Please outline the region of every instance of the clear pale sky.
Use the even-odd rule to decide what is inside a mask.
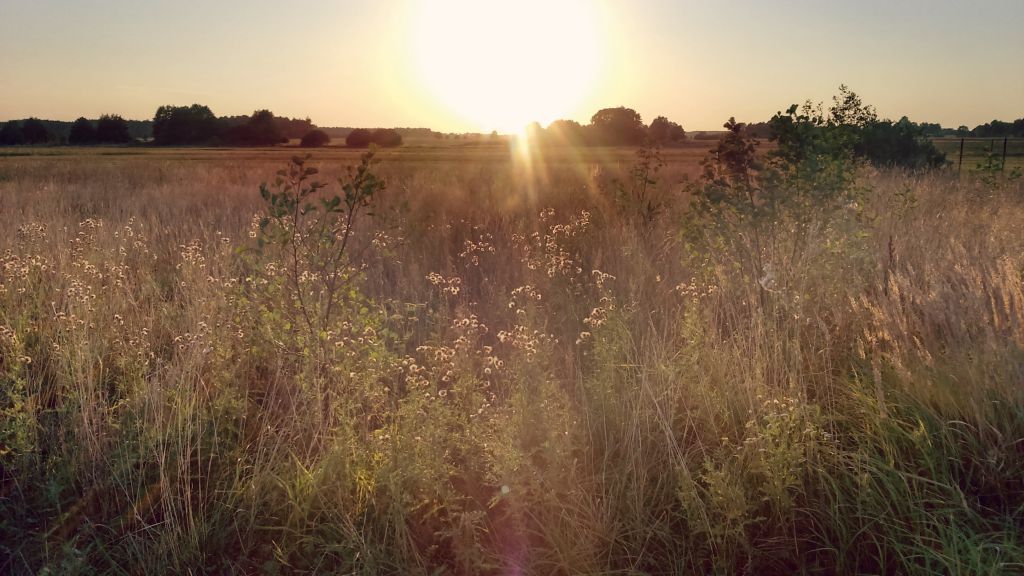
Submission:
[[[806,99],[829,101],[840,83],[846,83],[883,115],[957,126],[1024,117],[1024,0],[871,0],[849,1],[771,0],[536,0],[499,2],[458,0],[0,0],[0,120],[30,116],[67,120],[113,112],[134,119],[151,118],[158,105],[203,103],[219,115],[247,114],[265,107],[279,115],[309,117],[320,126],[426,126],[441,130],[509,130],[527,119],[571,118],[584,122],[600,107],[624,105],[638,110],[646,122],[664,114],[689,130],[716,129],[731,115],[742,121],[764,121],[774,112]]]

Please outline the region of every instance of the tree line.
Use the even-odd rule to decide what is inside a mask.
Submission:
[[[150,131],[147,121],[126,120],[119,115],[107,114],[96,120],[79,118],[73,122],[42,120],[35,117],[22,120],[12,120],[5,123],[0,128],[0,145],[26,145],[59,144],[85,145],[90,144],[119,144],[133,142],[138,139],[147,137]]]
[[[631,108],[621,107],[601,109],[592,116],[589,124],[583,125],[573,120],[563,119],[555,120],[546,129],[536,122],[529,125],[525,131],[528,138],[533,142],[545,145],[597,146],[637,146],[649,142],[661,145],[669,145],[681,143],[686,140],[686,133],[682,126],[663,116],[656,117],[650,125],[645,125],[640,114]]]
[[[293,138],[301,138],[316,128],[310,119],[295,119],[275,116],[270,110],[263,109],[254,111],[251,115],[217,117],[208,106],[197,104],[187,106],[161,106],[157,110],[152,123],[153,142],[157,145],[190,145],[269,146],[287,142]]]
[[[156,145],[269,146],[300,138],[303,146],[314,147],[329,144],[332,138],[344,138],[349,147],[365,147],[372,144],[384,147],[401,145],[404,135],[433,135],[436,139],[450,136],[424,128],[380,129],[352,128],[317,128],[309,118],[297,119],[275,116],[270,110],[257,110],[251,115],[217,117],[206,105],[195,104],[188,106],[160,106],[152,120],[126,120],[119,115],[107,114],[95,120],[79,118],[73,122],[43,120],[36,118],[9,121],[0,126],[0,145],[89,144],[123,144],[152,138]],[[689,136],[682,126],[660,115],[647,126],[635,109],[621,107],[601,109],[593,115],[589,124],[583,125],[573,120],[559,119],[545,128],[536,122],[527,127],[526,134],[536,143],[544,145],[602,146],[637,146],[647,142],[669,146],[685,142]],[[969,129],[965,126],[947,129],[936,123],[914,123],[905,116],[898,121],[874,119],[870,130],[884,146],[890,140],[929,137],[1024,138],[1024,117],[1010,122],[995,120]],[[745,124],[744,133],[753,138],[770,139],[773,135],[771,121]],[[718,140],[722,134],[698,132],[689,138]]]
[[[206,105],[194,104],[189,106],[161,106],[157,111],[153,121],[153,137],[155,145],[218,145],[241,146],[272,146],[298,138],[302,147],[317,147],[329,144],[332,138],[326,131],[318,128],[308,118],[301,120],[275,116],[271,111],[265,109],[255,111],[249,116],[217,117]],[[346,145],[353,147],[365,147],[374,144],[384,147],[400,146],[403,142],[402,136],[395,129],[353,129],[346,137]]]
[[[924,122],[918,123],[911,121],[907,116],[903,116],[897,121],[887,121],[901,129],[913,131],[924,137],[933,138],[953,137],[998,138],[1024,138],[1024,118],[1018,119],[1011,122],[996,120],[979,125],[972,129],[962,125],[955,129],[943,127],[941,124]],[[747,133],[752,136],[766,139],[770,138],[771,128],[769,122],[752,123],[747,126]]]

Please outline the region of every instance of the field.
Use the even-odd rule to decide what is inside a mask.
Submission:
[[[965,138],[964,147],[963,170],[975,169],[979,163],[984,162],[988,155],[993,154],[1001,160],[1002,157],[1004,138]],[[1024,170],[1024,139],[1016,138],[1009,138],[1006,142],[1006,169],[1011,170],[1015,168]],[[947,159],[955,168],[958,163],[961,139],[957,138],[938,138],[933,140],[940,151],[946,154]]]
[[[832,212],[813,209],[757,226],[731,221],[728,234],[692,217],[692,187],[707,146],[662,150],[660,170],[645,170],[631,149],[519,151],[502,146],[421,145],[380,152],[370,170],[387,185],[345,171],[361,153],[335,147],[318,151],[301,167],[316,166],[330,196],[352,182],[351,219],[326,241],[315,226],[289,236],[287,209],[274,219],[274,180],[298,149],[258,150],[115,148],[0,150],[0,572],[19,574],[438,574],[836,574],[1010,574],[1024,572],[1024,185],[1005,176],[946,169],[922,174],[859,167],[851,200]],[[315,223],[328,204],[305,216]]]

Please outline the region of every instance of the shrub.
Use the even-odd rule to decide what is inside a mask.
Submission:
[[[366,129],[358,128],[351,131],[346,137],[346,144],[348,147],[359,148],[367,148],[373,141],[372,132]]]
[[[402,136],[397,130],[391,129],[377,129],[372,132],[371,139],[372,143],[385,148],[402,146],[403,141]]]
[[[321,147],[330,143],[331,138],[327,133],[321,130],[316,129],[308,132],[301,137],[301,147]]]
[[[364,148],[374,144],[381,147],[396,147],[402,145],[403,141],[401,134],[397,130],[391,129],[377,129],[373,130],[358,128],[350,132],[346,138],[346,145],[350,147],[359,148]]]
[[[261,184],[260,193],[266,204],[266,215],[259,221],[258,253],[284,265],[284,300],[289,322],[292,326],[301,325],[307,329],[307,344],[320,341],[334,326],[344,301],[351,296],[351,283],[359,272],[350,266],[350,241],[361,216],[366,213],[375,195],[384,189],[385,183],[371,171],[375,154],[371,151],[364,154],[358,167],[349,169],[348,178],[338,181],[343,195],[327,195],[320,192],[328,186],[311,178],[318,173],[318,169],[305,165],[309,157],[294,157],[288,169],[280,171],[274,185]]]

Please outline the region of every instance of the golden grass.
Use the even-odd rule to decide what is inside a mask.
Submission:
[[[257,189],[287,161],[284,152],[191,150],[112,154],[99,150],[0,159],[0,411],[0,569],[15,573],[606,573],[1012,573],[1023,569],[1024,451],[1024,203],[1020,184],[991,189],[969,179],[863,170],[859,203],[809,225],[781,222],[763,249],[772,277],[750,278],[737,241],[704,252],[689,241],[683,176],[697,174],[696,151],[669,150],[654,193],[660,209],[650,223],[615,193],[615,179],[629,178],[630,152],[603,150],[512,160],[505,149],[387,151],[379,170],[389,187],[357,234],[358,294],[349,298],[325,357],[304,350],[297,329],[258,282],[274,282],[273,268],[249,267],[236,249],[252,245],[253,218],[263,209]],[[328,182],[356,160],[348,150],[326,150],[313,157]]]

